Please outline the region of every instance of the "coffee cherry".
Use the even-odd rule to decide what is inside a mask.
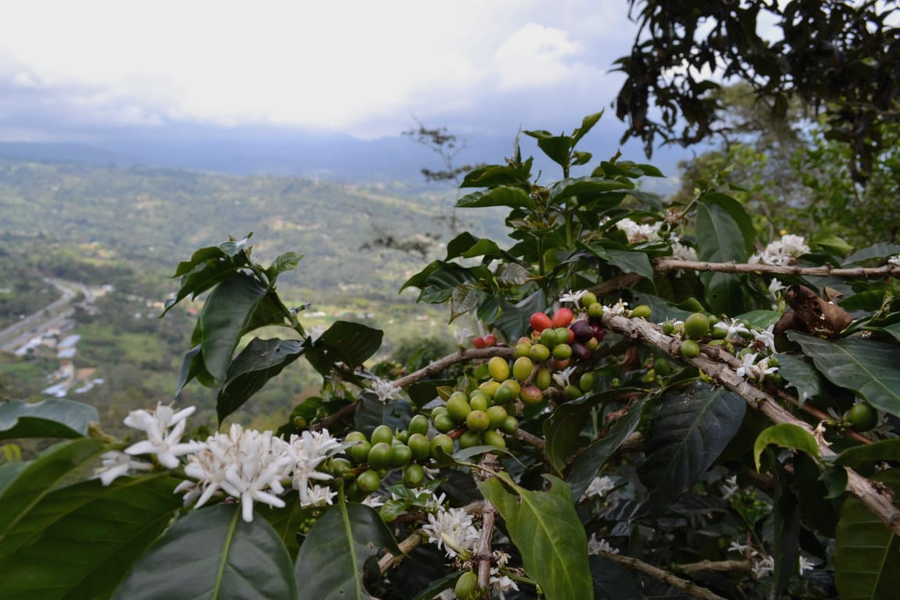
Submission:
[[[685,319],[683,329],[685,336],[694,340],[699,339],[706,335],[709,330],[709,320],[705,314],[697,312],[699,313],[694,313]]]
[[[469,403],[472,411],[478,410],[483,411],[487,410],[490,403],[490,401],[486,396],[481,394],[471,396]]]
[[[489,429],[497,429],[504,422],[508,415],[507,410],[502,406],[493,406],[488,408],[486,412],[489,418]]]
[[[430,454],[430,445],[428,440],[423,434],[415,433],[410,436],[408,443],[408,445],[411,451],[413,460],[424,460],[428,458]]]
[[[380,442],[372,445],[367,457],[367,462],[370,468],[378,470],[388,466],[391,458],[392,449],[389,443]]]
[[[596,302],[588,307],[588,314],[590,318],[594,318],[598,319],[603,316],[603,306],[601,302]]]
[[[595,383],[595,378],[594,374],[590,372],[585,372],[580,378],[579,383],[579,387],[583,392],[587,393],[592,391],[594,387]]]
[[[530,357],[534,362],[538,363],[542,363],[549,359],[550,355],[550,350],[546,345],[540,344],[536,344],[531,347],[530,353]]]
[[[871,405],[865,402],[859,402],[850,408],[844,415],[844,420],[848,422],[853,430],[858,431],[868,431],[877,425],[878,421],[878,413]]]
[[[449,414],[444,413],[439,415],[433,419],[434,426],[437,431],[441,433],[446,433],[456,428],[458,423],[463,422],[464,418],[459,419],[458,421],[453,419]]]
[[[381,478],[375,470],[369,469],[362,473],[357,477],[356,484],[359,490],[365,494],[369,494],[376,491],[380,486],[381,482]]]
[[[481,445],[482,441],[482,434],[476,431],[468,430],[463,433],[459,438],[459,445],[460,449],[465,449]]]
[[[525,357],[530,357],[530,354],[532,345],[529,341],[529,343],[520,343],[515,346],[514,350],[516,358]]]
[[[429,425],[428,418],[423,415],[416,415],[409,421],[408,430],[411,436],[416,433],[424,435],[428,434]]]
[[[468,415],[466,419],[466,424],[470,430],[479,432],[487,430],[490,425],[490,419],[486,411],[482,410],[472,410]]]
[[[397,468],[406,466],[411,462],[413,457],[411,448],[409,446],[400,444],[391,448],[389,464],[392,467]]]
[[[478,588],[477,575],[471,571],[466,571],[460,576],[455,585],[454,590],[454,594],[458,600],[477,600],[478,596]]]
[[[572,347],[565,343],[560,343],[553,348],[552,353],[552,357],[557,360],[564,360],[569,359],[572,355]]]
[[[557,328],[566,327],[572,322],[574,316],[572,310],[564,307],[557,310],[554,314],[552,320],[552,325]]]
[[[652,312],[652,308],[648,305],[637,305],[631,312],[630,316],[633,318],[639,318],[650,319]]]
[[[582,390],[577,386],[571,384],[565,387],[564,393],[568,399],[576,399],[582,395]]]
[[[493,397],[500,385],[498,381],[491,380],[483,382],[481,385],[480,383],[478,390],[488,397],[489,399]]]
[[[410,464],[403,469],[402,482],[407,488],[417,488],[423,483],[425,476],[424,468],[420,465],[416,464]]]
[[[497,337],[493,334],[488,334],[484,336],[483,340],[487,348],[488,347],[494,347],[497,343]]]
[[[474,338],[472,343],[475,348],[480,349],[485,348],[487,344],[483,338],[479,336]]]
[[[543,400],[543,393],[537,386],[527,386],[522,388],[520,395],[522,402],[526,405],[530,406],[540,404]]]
[[[552,326],[552,320],[546,314],[538,312],[532,315],[529,320],[532,329],[537,332],[541,332],[546,329]]]
[[[697,357],[700,353],[700,348],[698,343],[694,340],[688,339],[683,342],[681,346],[681,354],[686,358],[692,359]]]
[[[389,444],[393,441],[393,431],[386,425],[380,425],[375,428],[370,436],[370,440],[373,445],[383,442]]]
[[[488,369],[491,376],[496,382],[501,382],[509,378],[510,373],[510,369],[506,359],[496,356],[490,359],[488,363]]]
[[[463,422],[472,409],[464,394],[458,396],[455,394],[448,399],[447,408],[449,416],[457,423]],[[435,425],[437,428],[437,424],[435,421]]]
[[[368,441],[356,441],[352,446],[348,447],[346,451],[351,460],[357,465],[366,463],[370,451],[372,446]]]
[[[448,456],[452,454],[454,449],[454,444],[452,438],[451,438],[445,434],[439,434],[432,439],[430,443],[431,455],[433,459],[440,459],[441,457],[440,453],[441,451]]]
[[[507,416],[504,420],[499,427],[500,431],[506,434],[511,435],[515,434],[518,428],[518,420],[513,416]]]
[[[552,383],[552,374],[550,370],[546,368],[540,368],[537,372],[534,379],[534,383],[536,387],[540,390],[545,390],[549,388]]]
[[[506,448],[506,443],[503,437],[495,431],[491,430],[487,430],[482,435],[482,440],[484,444],[492,446],[496,448]]]
[[[524,381],[530,377],[533,369],[533,362],[531,358],[527,356],[524,356],[517,358],[513,365],[512,373],[516,380],[520,381]]]

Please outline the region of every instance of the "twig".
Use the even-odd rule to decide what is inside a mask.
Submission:
[[[603,315],[603,324],[609,329],[646,342],[668,353],[701,370],[725,387],[743,397],[750,406],[760,411],[776,423],[789,423],[807,430],[816,439],[820,458],[826,459],[836,456],[815,433],[809,424],[797,418],[787,410],[771,395],[753,385],[735,372],[732,367],[703,354],[693,359],[688,359],[680,355],[680,341],[663,333],[659,327],[641,318],[632,319],[611,315]],[[893,495],[890,490],[863,477],[850,468],[846,468],[848,476],[847,492],[861,501],[871,512],[896,533],[900,535],[900,511],[893,504]]]
[[[603,282],[588,289],[597,296],[601,297],[614,292],[631,287],[643,279],[643,276],[635,273],[629,273]]]
[[[484,598],[490,598],[491,552],[491,539],[494,526],[495,514],[495,510],[493,506],[489,501],[485,501],[482,512],[482,528],[475,552],[475,559],[478,565],[478,588],[484,590]]]
[[[752,561],[746,560],[735,560],[713,561],[706,560],[673,566],[675,570],[686,573],[691,573],[699,571],[750,571],[752,568]]]
[[[398,544],[400,554],[394,555],[388,552],[378,560],[378,565],[381,573],[385,573],[389,569],[397,565],[417,546],[426,541],[427,537],[425,533],[420,530],[416,530],[409,536]]]
[[[728,600],[702,587],[690,581],[679,577],[670,572],[651,565],[635,558],[600,551],[598,554],[665,583],[689,595],[702,600]]]
[[[690,261],[664,258],[655,260],[653,264],[655,270],[662,272],[676,270],[688,270],[739,273],[764,273],[780,275],[813,276],[861,277],[870,276],[889,276],[900,277],[900,267],[888,265],[872,268],[836,268],[829,266],[811,267],[781,266],[761,264],[727,263],[716,263],[700,261]]]
[[[514,435],[514,437],[543,452],[545,445],[545,441],[541,438],[521,429],[517,429]]]
[[[823,411],[807,403],[801,404],[799,400],[791,395],[781,390],[776,390],[776,395],[781,399],[798,407],[821,421],[831,421],[832,417]],[[844,437],[848,437],[862,444],[870,444],[874,441],[850,429],[838,429],[837,432]]]

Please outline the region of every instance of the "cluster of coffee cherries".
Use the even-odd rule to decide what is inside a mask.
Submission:
[[[440,458],[440,451],[449,454],[453,452],[453,440],[445,435],[439,435],[429,440],[427,436],[429,429],[429,419],[423,415],[416,415],[411,419],[407,429],[394,431],[387,424],[376,427],[368,437],[362,432],[352,431],[345,436],[345,442],[352,443],[345,451],[350,460],[340,458],[332,459],[329,466],[333,474],[349,480],[347,491],[351,500],[361,499],[379,488],[382,480],[391,469],[402,469],[402,483],[410,488],[420,487],[425,477],[424,465],[434,458]]]

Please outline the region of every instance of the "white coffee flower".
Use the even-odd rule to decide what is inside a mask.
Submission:
[[[587,292],[587,290],[582,290],[576,292],[571,290],[564,294],[559,297],[559,301],[562,303],[566,302],[570,303],[574,303],[578,307],[580,307],[580,302],[582,298]]]
[[[754,576],[759,579],[774,572],[774,559],[770,556],[766,556],[762,558],[756,558],[753,563],[752,570]]]
[[[108,486],[117,478],[126,474],[130,471],[145,471],[152,470],[153,465],[149,463],[133,460],[131,456],[122,452],[116,451],[110,451],[105,453],[101,456],[102,462],[102,466],[94,470],[94,478],[99,478],[103,486]]]
[[[757,348],[765,348],[769,353],[774,354],[777,352],[775,345],[774,332],[774,324],[770,326],[765,330],[754,329],[751,333],[753,334],[755,342]]]
[[[673,257],[679,260],[694,262],[698,260],[697,251],[692,247],[681,244],[679,241],[674,241],[671,246],[673,255]]]
[[[466,344],[468,339],[471,335],[471,332],[467,328],[463,327],[456,327],[454,331],[454,335],[456,339],[457,343],[460,347],[464,347]]]
[[[473,524],[473,517],[461,508],[451,508],[447,510],[440,509],[436,514],[428,514],[428,523],[421,528],[429,535],[429,541],[437,544],[438,548],[443,549],[450,559],[467,553],[470,557],[478,540],[479,532]]]
[[[900,267],[900,255],[895,255],[893,256],[892,256],[887,259],[887,263],[895,267]]]
[[[651,224],[639,224],[629,218],[623,218],[616,223],[616,226],[619,230],[624,231],[630,244],[645,242],[658,241],[660,238],[658,233],[664,222],[659,222]]]
[[[736,552],[742,555],[746,554],[747,550],[750,549],[750,545],[742,544],[736,541],[732,541],[727,551],[730,552]]]
[[[628,311],[627,307],[628,303],[621,300],[620,299],[617,303],[611,306],[603,306],[602,310],[604,315],[609,314],[616,316],[621,316],[626,315]]]
[[[558,386],[564,389],[570,384],[570,378],[576,369],[573,365],[560,372],[554,373],[552,375],[553,380],[555,381]]]
[[[399,399],[401,390],[391,381],[383,380],[376,377],[373,381],[371,391],[376,394],[379,401],[386,404],[392,400]]]
[[[740,488],[737,484],[737,477],[738,476],[734,475],[726,478],[724,482],[720,484],[723,499],[727,500],[731,498],[734,494],[740,490]]]
[[[293,489],[298,491],[302,506],[317,504],[310,496],[311,488],[319,486],[311,484],[311,481],[326,481],[333,479],[331,475],[318,471],[319,466],[332,456],[344,449],[345,445],[331,435],[326,429],[320,432],[305,431],[300,435],[291,435],[286,452],[289,458],[287,473],[291,478]]]
[[[506,575],[500,575],[500,571],[496,568],[491,568],[490,583],[492,597],[499,597],[500,600],[505,600],[505,593],[512,591],[519,591],[516,582]]]
[[[596,536],[596,534],[588,540],[588,553],[591,555],[595,555],[604,552],[614,554],[618,554],[619,550],[611,545],[604,539]]]
[[[806,571],[812,571],[815,567],[815,563],[811,561],[805,557],[801,555],[799,559],[798,571],[800,576],[802,577]]]
[[[195,442],[179,443],[186,427],[186,418],[196,411],[196,407],[192,406],[176,412],[169,406],[158,404],[157,409],[153,411],[141,410],[131,411],[124,421],[126,426],[145,432],[148,439],[134,444],[125,449],[125,453],[130,455],[155,454],[159,463],[166,468],[175,469],[181,464],[178,457],[197,452],[203,449],[203,444]]]
[[[742,361],[742,365],[736,369],[736,374],[747,379],[762,379],[761,372],[756,363],[757,354],[748,353],[743,356]]]
[[[789,266],[794,262],[795,258],[807,253],[811,250],[802,236],[790,235],[784,235],[780,240],[774,241],[767,245],[765,249],[760,253],[754,253],[750,258],[748,262],[752,264],[765,264],[779,266]]]
[[[582,496],[582,500],[596,497],[601,498],[605,496],[607,492],[613,490],[616,486],[614,480],[607,476],[603,476],[601,477],[595,477],[591,482]]]
[[[744,324],[739,320],[733,318],[727,321],[721,321],[715,324],[713,328],[723,329],[727,330],[726,339],[730,341],[735,341],[740,340],[740,335],[745,334],[749,335],[751,333]]]

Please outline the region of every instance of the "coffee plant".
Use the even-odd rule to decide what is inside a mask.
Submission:
[[[900,438],[900,246],[879,243],[856,251],[837,236],[781,232],[779,239],[761,240],[727,181],[700,181],[688,202],[669,206],[639,185],[659,170],[615,156],[599,163],[576,146],[601,116],[596,113],[568,135],[525,131],[562,171],[563,179],[544,184],[518,149],[506,163],[475,168],[464,177],[458,208],[505,207],[510,240],[498,241],[461,233],[446,245],[446,253],[407,280],[421,302],[449,305],[449,320],[477,320],[482,334],[471,340],[460,330],[459,349],[416,370],[395,364],[371,364],[384,333],[362,324],[338,321],[322,332],[304,329],[302,307],[288,307],[275,283],[302,258],[289,252],[267,266],[254,261],[249,237],[199,249],[175,270],[181,287],[166,308],[203,293],[205,298],[176,386],[199,385],[216,390],[217,430],[189,424],[194,408],[174,403],[132,412],[124,422],[135,434],[125,441],[104,434],[95,408],[63,399],[0,405],[0,438],[59,438],[37,458],[0,467],[0,588],[3,598],[316,598],[446,599],[517,598],[894,598],[900,582]],[[303,357],[324,378],[321,395],[301,401],[278,431],[257,431],[225,422],[271,379]],[[571,173],[593,163],[589,176]]]

